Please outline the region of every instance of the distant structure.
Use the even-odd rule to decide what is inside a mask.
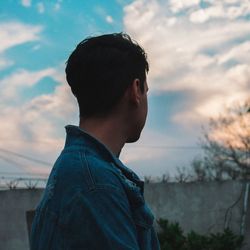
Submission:
[[[250,216],[250,183],[239,181],[230,181],[213,182],[171,183],[166,182],[156,183],[145,183],[145,198],[153,211],[157,219],[164,218],[172,222],[178,221],[185,232],[192,230],[202,234],[221,232],[225,228],[229,227],[234,233],[245,235],[245,245],[244,250],[250,250]],[[16,188],[17,189],[5,190],[0,191],[0,250],[29,250],[29,244],[28,225],[30,225],[29,216],[29,212],[34,211],[43,193],[43,189],[38,188],[38,184],[35,188],[22,189],[20,188],[25,182],[29,183],[29,180],[20,180]],[[32,188],[37,180],[31,179]],[[39,185],[46,182],[41,182]]]
[[[47,178],[46,177],[36,176],[18,176],[10,174],[1,174],[0,172],[0,190],[10,189],[25,188],[30,189],[43,188],[45,187],[47,182]]]

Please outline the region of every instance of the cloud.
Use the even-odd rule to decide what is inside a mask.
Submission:
[[[163,146],[168,145],[174,145],[175,141],[172,137],[168,136],[164,136],[159,132],[151,129],[147,129],[147,131],[143,131],[143,132],[139,141],[135,144],[127,144],[125,148],[122,152],[121,157],[124,163],[134,163],[142,159],[147,160],[151,160],[155,158],[155,157],[159,157],[166,156],[166,152],[163,151],[165,150],[158,150],[156,149],[160,149],[161,145]],[[156,146],[155,148],[153,147]]]
[[[202,23],[207,21],[211,18],[217,18],[225,16],[226,13],[225,12],[223,8],[223,6],[219,5],[218,6],[214,6],[206,9],[201,9],[194,12],[190,15],[190,21],[196,23]]]
[[[153,0],[136,0],[124,7],[124,30],[143,46],[148,55],[150,66],[148,81],[152,96],[178,96],[179,92],[184,100],[176,99],[165,103],[167,111],[175,105],[174,112],[163,112],[162,116],[166,115],[165,119],[161,118],[161,126],[166,128],[158,137],[155,133],[158,127],[152,126],[144,132],[151,131],[152,137],[146,136],[145,145],[157,145],[164,141],[166,145],[195,145],[201,135],[200,125],[206,123],[210,117],[216,117],[232,104],[246,100],[249,96],[250,90],[250,59],[249,55],[250,47],[250,22],[248,17],[249,9],[249,1],[223,1],[175,0],[171,1]],[[148,173],[154,176],[169,170],[172,176],[174,172],[174,166],[189,165],[193,157],[201,152],[198,148],[193,150],[179,150],[175,151],[162,148],[156,150],[149,147],[141,149],[129,149],[123,153],[124,160],[135,167],[136,171],[140,173]]]
[[[99,15],[102,18],[108,23],[110,24],[114,23],[114,20],[112,16],[108,14],[107,10],[101,6],[100,5],[96,5],[94,8],[94,10],[98,16]]]
[[[1,58],[0,59],[0,71],[14,64],[14,62],[10,60],[3,57]]]
[[[2,106],[2,114],[8,114],[11,108],[16,109],[16,105],[15,101],[19,96],[18,88],[22,89],[29,88],[36,85],[39,81],[46,77],[50,77],[59,84],[57,86],[54,92],[44,95],[40,95],[31,99],[26,102],[22,102],[17,112],[21,111],[26,111],[22,118],[26,118],[31,121],[31,120],[35,120],[43,113],[42,117],[50,116],[56,118],[60,119],[65,116],[70,115],[73,110],[75,106],[72,95],[70,89],[64,79],[63,71],[60,66],[58,69],[52,68],[42,69],[38,71],[19,70],[0,81],[0,84],[2,88],[0,105]],[[49,123],[53,122],[52,119],[48,119]],[[68,104],[65,106],[63,105]]]
[[[49,69],[39,70],[41,71],[32,72],[22,69],[16,70],[15,72],[0,80],[0,85],[2,86],[2,90],[0,95],[1,97],[1,102],[2,102],[18,98],[17,93],[18,95],[18,90],[25,88],[30,87],[36,84],[38,81],[47,76],[53,75],[55,69],[51,68],[47,68]]]
[[[172,120],[183,126],[188,126],[196,122],[200,123],[209,117],[216,115],[232,102],[246,98],[250,90],[249,77],[249,70],[250,58],[248,55],[250,48],[250,24],[248,19],[242,18],[248,13],[249,9],[245,1],[238,2],[228,1],[220,1],[220,5],[217,1],[207,1],[207,7],[200,7],[200,1],[171,1],[167,3],[155,0],[138,0],[128,5],[124,9],[124,26],[126,31],[144,47],[148,54],[151,67],[148,81],[154,93],[160,92],[171,91],[175,92],[184,91],[188,92],[187,106],[173,116]],[[198,21],[197,13],[203,13]],[[233,13],[232,8],[237,9],[237,14]]]
[[[112,23],[114,22],[113,18],[111,17],[113,16],[107,15],[106,18],[106,22],[111,24]]]
[[[245,43],[244,41],[238,45],[236,45],[230,49],[221,54],[217,57],[218,63],[218,64],[222,64],[227,62],[231,60],[234,60],[241,63],[249,63],[250,44],[250,41],[246,41]]]
[[[169,2],[170,8],[173,13],[177,13],[186,9],[191,8],[189,7],[199,6],[200,0],[170,0]]]
[[[164,174],[169,173],[173,176],[176,171],[176,165],[188,165],[195,154],[197,154],[199,150],[197,149],[191,150],[184,145],[190,145],[188,140],[184,132],[182,139],[182,145],[185,147],[180,147],[180,140],[178,136],[173,134],[165,134],[155,130],[151,128],[146,128],[143,132],[141,137],[139,141],[135,144],[127,144],[122,151],[120,158],[126,165],[130,167],[142,178],[146,175],[147,176],[154,176],[152,177],[161,176]]]
[[[30,7],[31,5],[31,0],[21,0],[21,2],[22,6],[26,7]]]
[[[57,11],[59,11],[61,7],[60,3],[56,3],[54,6],[54,10]]]
[[[12,21],[13,22],[4,22],[0,23],[0,35],[1,39],[0,54],[1,59],[0,60],[0,71],[11,66],[15,64],[16,63],[12,60],[8,59],[6,55],[4,54],[8,51],[7,50],[18,45],[23,44],[29,42],[40,40],[40,39],[39,35],[42,30],[42,26],[36,25],[28,25],[20,22],[16,22]]]
[[[55,157],[59,152],[63,145],[64,129],[61,124],[65,124],[71,121],[73,122],[77,120],[77,106],[64,79],[64,71],[61,67],[55,68],[46,68],[34,71],[15,67],[10,73],[1,77],[0,82],[1,89],[0,96],[0,137],[5,147],[15,152],[15,151],[25,155],[32,155],[34,158],[43,159],[45,155],[46,161],[53,162]],[[21,44],[40,40],[40,34],[43,29],[41,25],[30,25],[15,21],[0,23],[0,30],[1,42],[0,53],[1,57],[0,64],[0,71],[16,63],[7,58],[7,50]],[[25,92],[34,87],[45,78],[52,79],[57,83],[55,91],[49,94],[37,96],[30,99],[23,99]],[[40,164],[31,164],[26,162],[22,163],[21,159],[18,168],[23,171],[38,173],[43,172],[47,174],[52,166],[44,166]],[[7,169],[10,163],[2,162],[2,167]],[[12,168],[16,169],[16,165],[12,162]],[[39,45],[33,46],[33,49],[38,49]]]
[[[41,14],[43,14],[45,12],[45,8],[43,3],[42,2],[38,2],[40,3],[37,3],[37,11]]]
[[[250,10],[249,1],[236,1],[238,2],[232,1],[212,1],[214,2],[210,2],[210,6],[206,8],[202,9],[199,9],[195,11],[190,14],[190,21],[196,23],[203,23],[208,21],[209,20],[214,18],[219,19],[233,20],[235,19],[244,17],[250,14]]]
[[[30,25],[19,22],[16,22],[12,21],[14,22],[8,22],[0,23],[0,34],[1,40],[0,53],[1,53],[10,48],[17,45],[32,41],[36,41],[40,39],[39,34],[42,30],[42,26],[38,25]]]
[[[55,156],[59,154],[60,149],[62,149],[64,141],[64,129],[62,124],[73,123],[77,122],[77,105],[71,92],[64,79],[63,68],[59,67],[57,68],[47,68],[36,71],[19,70],[6,77],[0,81],[1,89],[0,100],[0,138],[6,149],[26,155],[32,155],[33,158],[44,159],[48,162],[54,162]],[[51,78],[58,83],[54,91],[48,94],[44,94],[25,101],[22,100],[18,89],[27,90],[46,77]],[[52,166],[44,166],[41,164],[30,164],[26,162],[22,165],[26,167],[19,166],[22,171],[37,173],[48,173]],[[17,99],[20,102],[16,103]]]

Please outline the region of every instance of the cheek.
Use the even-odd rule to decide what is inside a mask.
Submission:
[[[148,113],[148,102],[146,98],[145,112],[146,117]]]
[[[146,101],[144,107],[144,108],[141,113],[141,121],[143,124],[144,127],[147,118],[148,110],[148,105]]]

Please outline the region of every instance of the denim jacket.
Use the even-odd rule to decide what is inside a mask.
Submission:
[[[106,250],[156,250],[160,249],[156,233],[153,227],[153,222],[154,218],[143,197],[143,182],[131,170],[126,167],[100,142],[76,126],[68,125],[66,129],[67,134],[65,146],[62,152],[58,158],[52,170],[45,190],[42,198],[36,210],[36,214],[32,224],[31,241],[31,250],[97,250],[101,249]]]

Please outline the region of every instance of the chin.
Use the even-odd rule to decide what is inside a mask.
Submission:
[[[140,136],[140,134],[139,134],[135,136],[133,136],[129,138],[128,139],[126,142],[127,143],[133,143],[139,140]]]

